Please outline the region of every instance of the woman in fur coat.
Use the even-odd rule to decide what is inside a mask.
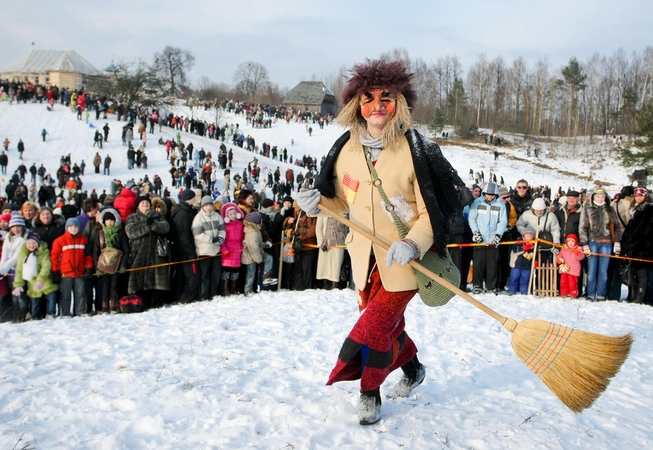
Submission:
[[[634,201],[629,220],[622,238],[624,256],[649,260],[653,259],[653,223],[653,205],[647,200],[649,193],[646,188],[636,188],[634,192]],[[636,283],[631,292],[630,301],[636,303],[644,303],[653,306],[653,264],[633,261],[633,266],[636,276]]]

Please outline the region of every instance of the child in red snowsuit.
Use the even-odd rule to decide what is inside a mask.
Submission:
[[[557,262],[559,265],[559,271],[561,275],[560,282],[560,295],[563,297],[577,298],[579,294],[578,291],[578,280],[581,270],[581,265],[580,261],[586,257],[580,248],[578,248],[578,237],[574,234],[569,234],[566,239],[566,244],[560,251],[557,258]]]

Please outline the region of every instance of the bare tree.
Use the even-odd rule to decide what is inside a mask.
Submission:
[[[233,80],[235,85],[235,89],[237,96],[241,96],[246,99],[252,99],[260,89],[267,88],[270,84],[269,76],[267,70],[262,64],[251,61],[247,61],[240,64],[233,76]]]
[[[153,67],[164,91],[175,97],[180,93],[183,87],[187,82],[187,73],[195,64],[195,58],[190,51],[170,46],[166,46],[163,51],[155,53]]]

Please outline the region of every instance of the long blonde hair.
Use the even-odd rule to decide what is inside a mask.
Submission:
[[[381,135],[382,142],[384,147],[388,147],[401,135],[412,126],[412,120],[410,110],[403,94],[397,92],[396,97],[396,111],[392,118],[385,126]],[[351,130],[351,139],[359,142],[359,135],[367,135],[366,123],[360,112],[360,97],[353,97],[336,118],[337,123]]]

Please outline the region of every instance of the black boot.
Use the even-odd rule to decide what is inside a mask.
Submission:
[[[425,378],[425,366],[420,363],[416,355],[411,360],[400,368],[404,371],[404,375],[387,396],[387,398],[396,398],[401,397],[406,398],[410,396],[413,390],[423,382]]]
[[[643,303],[644,299],[645,292],[646,292],[644,287],[637,286],[635,289],[635,296],[633,302],[634,303]]]
[[[230,289],[232,294],[237,295],[238,293],[237,288],[237,284],[238,280],[236,279],[231,279],[230,281],[229,279],[230,285]]]
[[[370,425],[379,421],[381,417],[381,400],[379,387],[377,389],[370,391],[361,391],[360,397],[359,414],[359,425]]]
[[[223,285],[224,295],[225,297],[229,297],[231,294],[230,288],[229,285],[230,280],[227,280],[223,279],[222,281]]]

